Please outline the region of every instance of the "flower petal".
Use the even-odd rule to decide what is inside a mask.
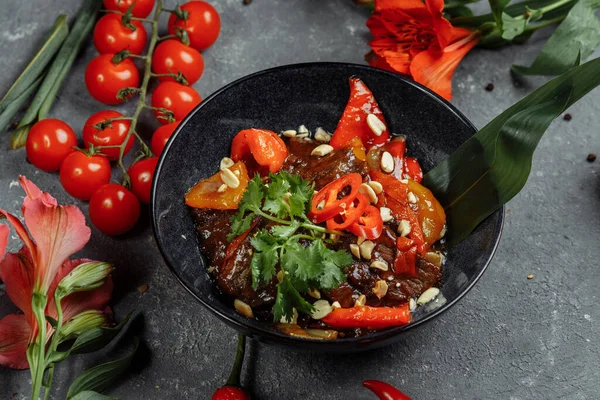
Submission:
[[[451,82],[453,73],[461,60],[475,45],[478,40],[475,36],[474,39],[457,48],[456,50],[448,52],[439,51],[439,48],[431,48],[427,51],[420,53],[414,58],[410,68],[411,75],[415,81],[427,87],[449,101],[452,97]]]
[[[4,210],[0,209],[0,215],[3,215],[12,226],[15,230],[17,234],[33,254],[36,250],[36,246],[32,241],[25,227],[17,217],[9,213]]]
[[[25,316],[23,315],[10,314],[0,320],[0,364],[5,365],[11,368],[20,369],[25,369],[29,367],[27,359],[26,352],[29,343],[30,327]]]
[[[76,315],[87,310],[104,310],[112,295],[113,285],[112,279],[109,277],[103,286],[92,291],[80,292],[74,293],[64,298],[61,302],[65,322]],[[82,263],[93,261],[88,259],[79,259],[75,260],[69,260],[62,265],[53,283],[52,283],[50,292],[53,292],[60,282],[69,272]],[[47,315],[56,318],[57,314],[53,296],[49,301],[46,311]]]
[[[10,229],[7,225],[2,224],[1,226],[0,224],[0,260],[2,260],[8,244],[8,240]]]
[[[461,40],[470,35],[473,31],[463,28],[455,27],[446,19],[443,16],[444,0],[426,0],[427,6],[432,17],[432,24],[438,40],[439,46],[443,49],[457,41]]]
[[[0,279],[5,282],[7,295],[15,305],[24,312],[27,319],[35,327],[35,318],[32,313],[31,304],[34,275],[33,261],[28,248],[24,245],[18,253],[7,253],[2,261],[0,261]]]
[[[43,293],[47,291],[63,263],[73,254],[83,248],[88,241],[91,233],[90,228],[86,226],[84,216],[76,206],[58,206],[54,198],[46,193],[42,193],[34,184],[22,177],[20,182],[27,195],[24,200],[22,210],[27,227],[36,244],[37,249],[34,256],[35,264],[35,289]]]

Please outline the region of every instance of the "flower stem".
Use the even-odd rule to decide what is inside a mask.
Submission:
[[[45,370],[46,362],[45,352],[47,331],[46,332],[47,323],[44,312],[47,302],[47,297],[46,295],[34,292],[32,296],[32,310],[38,326],[38,333],[35,341],[28,349],[28,353],[30,353],[30,349],[32,354],[28,354],[32,378],[32,400],[38,400],[40,395]]]
[[[539,11],[543,14],[544,14],[555,9],[572,2],[576,0],[560,0],[555,3],[553,3],[539,9],[537,10]],[[522,20],[528,17],[528,15],[521,15],[514,18],[517,20]]]
[[[46,400],[49,398],[50,390],[51,385],[53,380],[54,367],[54,363],[53,363],[49,365],[48,371],[48,375],[47,380],[45,386],[44,400]]]
[[[240,387],[240,378],[245,352],[246,337],[242,334],[238,334],[238,342],[235,360],[229,377],[225,385],[232,386]]]
[[[149,151],[147,146],[140,136],[136,133],[135,129],[142,110],[146,107],[145,98],[147,93],[149,81],[151,77],[151,63],[152,55],[158,39],[158,23],[159,17],[162,11],[162,0],[157,0],[155,13],[152,19],[147,21],[152,25],[151,36],[149,46],[146,55],[142,57],[144,60],[144,76],[139,91],[139,97],[137,106],[131,118],[131,124],[122,144],[119,146],[120,150],[119,154],[118,165],[122,170],[124,175],[124,181],[129,182],[128,174],[123,162],[126,147],[132,135],[136,135],[135,136],[144,151]]]
[[[564,15],[533,25],[528,25],[525,29],[525,31],[534,31],[554,24],[560,22],[566,18],[566,15]]]

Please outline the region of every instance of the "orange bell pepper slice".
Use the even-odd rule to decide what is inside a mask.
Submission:
[[[237,209],[250,180],[248,174],[245,164],[241,160],[229,168],[239,179],[240,183],[238,187],[232,188],[224,184],[219,172],[208,178],[197,183],[185,196],[185,201],[187,205],[195,208],[205,208],[225,210],[228,209]]]
[[[279,171],[288,155],[288,150],[284,142],[275,132],[269,130],[252,128],[240,131],[234,138],[231,147],[231,158],[235,161],[245,161],[248,167],[252,167],[254,161],[258,166],[267,168],[269,172],[274,173]]]

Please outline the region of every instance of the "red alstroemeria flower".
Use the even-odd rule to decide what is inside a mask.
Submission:
[[[22,211],[27,229],[16,216],[0,209],[0,216],[5,217],[25,244],[18,253],[8,253],[3,257],[8,241],[9,227],[0,223],[0,279],[6,284],[6,292],[15,305],[23,311],[23,315],[11,314],[0,320],[0,364],[15,368],[23,369],[28,367],[26,352],[28,345],[35,341],[38,328],[32,309],[31,301],[33,292],[47,295],[49,300],[44,314],[56,318],[56,309],[53,296],[58,283],[72,270],[81,263],[91,261],[86,259],[69,260],[70,256],[84,247],[90,236],[90,229],[86,226],[84,216],[76,206],[60,206],[50,194],[44,193],[25,177],[18,179],[26,194],[22,207]],[[112,293],[112,282],[109,277],[103,286],[93,291],[73,293],[61,301],[65,322],[81,312],[88,310],[105,310]],[[47,338],[51,338],[52,330],[49,324]]]
[[[365,57],[369,64],[376,67],[412,76],[415,81],[427,87],[447,99],[451,99],[451,77],[461,59],[477,44],[479,36],[478,32],[452,26],[443,16],[444,0],[438,0],[402,0],[375,0],[375,12],[366,23],[374,37],[370,44],[372,51]]]

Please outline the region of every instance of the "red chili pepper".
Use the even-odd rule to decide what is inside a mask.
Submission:
[[[351,225],[349,230],[357,236],[360,237],[371,240],[379,238],[383,231],[383,221],[379,209],[371,205],[368,205],[365,210],[362,216],[358,218],[358,220]]]
[[[417,214],[406,204],[404,204],[387,195],[387,207],[390,208],[392,214],[397,221],[408,220],[411,226],[411,230],[407,237],[415,241],[419,254],[424,254],[426,251],[426,246],[423,231],[420,225]]]
[[[421,168],[416,158],[412,157],[407,157],[405,160],[404,169],[404,173],[410,177],[410,179],[420,184],[423,179],[423,173]]]
[[[351,173],[331,182],[322,188],[318,193],[313,196],[311,208],[309,215],[309,219],[315,223],[320,223],[338,215],[354,201],[359,191],[362,180],[361,174],[355,173]],[[339,200],[338,198],[342,192],[346,187],[350,187],[350,192]]]
[[[259,166],[267,168],[270,172],[275,173],[280,169],[288,155],[288,151],[286,146],[282,139],[275,133],[268,130],[252,128],[240,131],[234,138],[232,142],[231,153],[231,157],[235,162],[243,160],[251,171],[254,161]]]
[[[382,185],[383,191],[387,197],[390,197],[399,202],[406,204],[407,202],[408,189],[408,185],[404,183],[392,176],[377,170],[371,170],[369,174],[372,180],[377,181]]]
[[[381,400],[412,400],[412,399],[391,385],[387,383],[381,381],[375,380],[367,380],[363,382],[363,386],[364,386],[373,392]]]
[[[369,200],[365,195],[358,193],[355,198],[346,208],[342,213],[326,221],[327,228],[331,230],[346,230],[362,216],[369,205]]]
[[[238,338],[238,343],[235,361],[226,385],[216,390],[212,397],[212,400],[251,400],[250,396],[240,385],[240,377],[245,351],[245,336],[239,333]]]
[[[364,145],[368,148],[378,144],[386,143],[389,139],[389,135],[383,114],[377,103],[373,94],[367,86],[357,77],[352,77],[349,79],[350,89],[350,94],[349,99],[343,114],[329,144],[337,149],[349,146],[352,138],[359,137]],[[367,115],[374,114],[386,127],[382,134],[378,136],[373,132],[367,123]]]
[[[336,329],[352,329],[356,328],[377,329],[406,325],[411,322],[411,314],[408,303],[395,308],[383,307],[357,306],[350,308],[337,308],[322,319],[324,323]]]

